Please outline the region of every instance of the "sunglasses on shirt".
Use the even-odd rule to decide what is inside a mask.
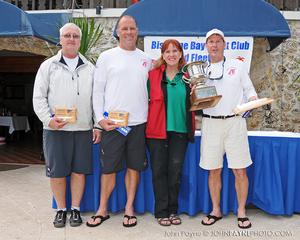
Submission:
[[[226,60],[226,58],[224,57],[222,65],[222,75],[218,77],[214,78],[210,77],[211,73],[211,71],[208,72],[208,77],[209,75],[208,79],[213,80],[221,80],[223,78],[224,72],[224,64]],[[209,64],[207,68],[208,68],[208,70],[211,65],[210,61]]]

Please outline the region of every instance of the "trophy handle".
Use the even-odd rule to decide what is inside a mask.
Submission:
[[[187,74],[187,71],[186,71],[188,63],[184,65],[181,69],[181,71],[185,74]]]
[[[182,79],[184,83],[185,82],[187,84],[191,84],[191,79],[186,77],[185,75],[182,75]],[[185,73],[185,72],[184,71],[184,73]]]
[[[187,71],[187,67],[188,63],[184,65],[181,70],[183,74],[182,79],[186,84],[190,84],[191,83],[191,79],[186,76],[190,76],[189,75]]]

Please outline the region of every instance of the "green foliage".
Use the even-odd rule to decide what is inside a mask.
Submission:
[[[81,45],[79,51],[82,55],[83,55],[90,61],[95,64],[96,62],[96,56],[92,56],[91,50],[96,44],[100,38],[102,34],[103,30],[100,25],[96,25],[93,17],[90,21],[86,18],[74,18],[69,21],[73,23],[80,27],[80,28],[82,32]]]

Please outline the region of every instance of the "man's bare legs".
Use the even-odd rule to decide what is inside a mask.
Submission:
[[[104,217],[108,215],[107,208],[107,206],[108,200],[115,186],[116,180],[116,173],[111,173],[113,174],[102,174],[101,179],[101,189],[100,204],[97,213],[94,215],[100,215]],[[139,180],[139,172],[132,169],[127,169],[125,178],[125,182],[127,195],[127,202],[125,208],[125,215],[134,216],[134,211],[133,204]],[[98,218],[94,220],[92,219],[91,218],[88,222],[89,224],[93,224],[93,225],[98,223],[102,220]],[[137,219],[130,219],[128,222],[124,217],[124,223],[127,224],[132,224],[137,221],[135,220]]]
[[[132,216],[134,216],[134,210],[133,205],[137,188],[139,181],[139,179],[140,175],[138,171],[131,169],[128,168],[126,172],[125,181],[127,197],[127,200],[125,208],[125,215]],[[135,220],[137,219],[133,219],[127,220],[129,219],[124,218],[124,224],[132,224],[137,221]]]
[[[235,186],[237,195],[238,203],[238,210],[237,217],[242,218],[246,217],[246,211],[245,209],[248,192],[248,186],[249,186],[247,174],[245,169],[232,169],[235,176]],[[222,216],[220,209],[220,204],[221,180],[221,175],[222,169],[217,169],[215,170],[210,170],[209,177],[209,189],[213,207],[212,212],[209,214],[218,217]],[[242,222],[239,222],[239,225],[245,227],[249,225],[251,221],[246,221]],[[215,221],[212,219],[209,220],[207,217],[202,221],[207,224],[214,222]]]
[[[113,173],[109,174],[102,174],[101,177],[101,187],[100,202],[98,210],[95,215],[99,215],[104,217],[108,215],[107,208],[107,206],[108,200],[115,186],[116,180],[116,173]],[[89,220],[88,223],[93,225],[98,223],[102,220],[98,218],[94,220],[92,219]]]
[[[66,207],[66,200],[65,202],[66,196],[66,179],[65,177],[63,178],[50,178],[50,183],[51,189],[53,193],[55,200],[57,204],[57,208],[60,209],[65,209]]]
[[[72,203],[72,207],[80,207],[80,203],[84,192],[85,182],[85,176],[84,174],[72,173],[71,176],[71,189]]]
[[[57,206],[58,209],[62,209],[66,208],[66,178],[64,177],[62,178],[50,178],[50,183],[51,187]],[[75,207],[79,207],[82,197],[84,191],[85,181],[85,175],[83,174],[72,173],[71,176],[71,186],[72,206]]]
[[[213,208],[210,214],[210,215],[218,217],[221,217],[222,215],[220,208],[220,195],[222,184],[221,180],[221,176],[222,168],[218,169],[210,170],[209,173],[209,177],[208,181],[209,187],[210,196],[212,201],[212,206]],[[208,219],[206,216],[203,222],[209,225],[215,221],[214,219]]]
[[[238,209],[237,216],[238,218],[242,218],[246,217],[246,209],[245,211],[246,202],[248,194],[248,188],[249,184],[247,174],[246,169],[233,169],[233,172],[235,176],[235,186],[237,195],[238,205]],[[245,221],[243,222],[239,222],[239,225],[244,227],[249,225],[250,223],[250,221]]]

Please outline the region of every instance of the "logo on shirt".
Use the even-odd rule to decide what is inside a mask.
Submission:
[[[236,73],[236,68],[232,67],[228,69],[227,74],[230,76],[234,76]]]
[[[245,58],[241,56],[239,56],[235,59],[242,61],[243,63],[245,60]]]
[[[142,66],[146,68],[148,64],[147,59],[142,59]]]

